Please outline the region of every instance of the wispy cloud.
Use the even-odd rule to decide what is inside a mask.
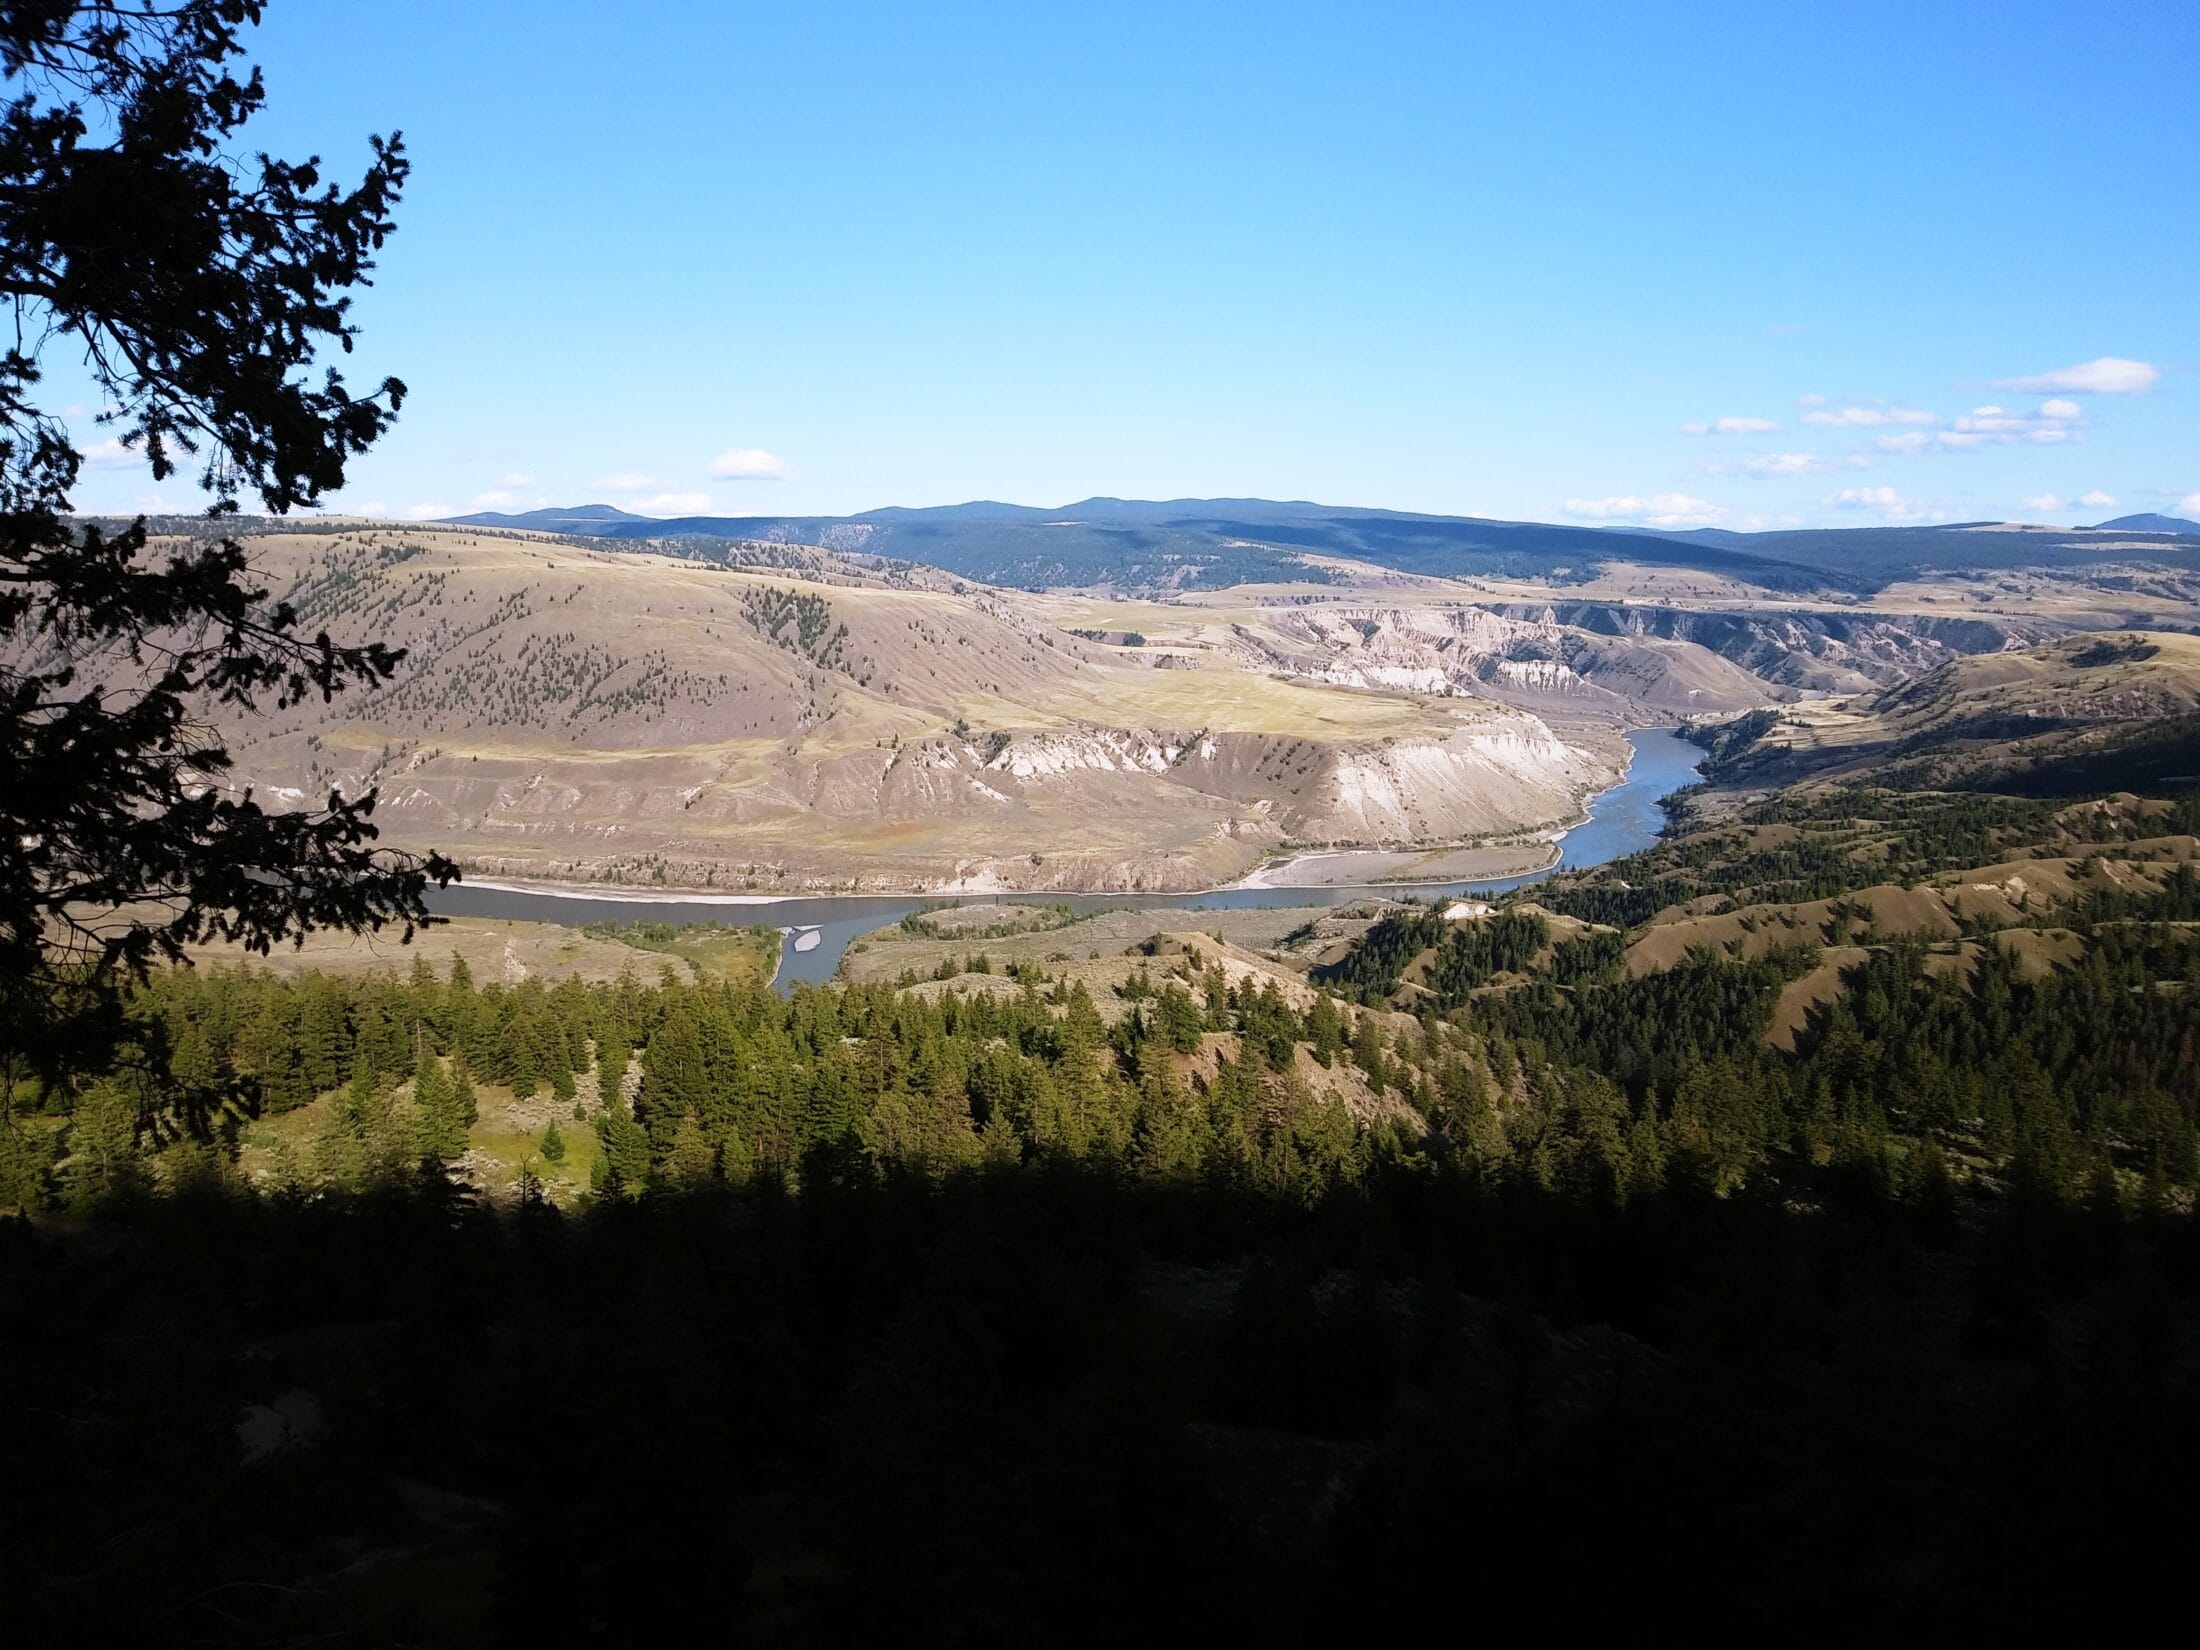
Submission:
[[[1713,526],[1725,518],[1726,510],[1716,503],[1679,492],[1668,492],[1645,496],[1625,495],[1595,499],[1573,498],[1566,500],[1565,513],[1583,519],[1636,521],[1657,527],[1678,528]]]
[[[1766,433],[1778,430],[1780,426],[1775,422],[1761,418],[1744,416],[1723,416],[1711,421],[1685,423],[1681,426],[1684,433],[1694,436],[1735,434],[1742,435]]]
[[[424,521],[449,517],[459,513],[450,504],[439,502],[421,502],[410,505],[401,513],[404,519]]]
[[[1888,522],[1911,522],[1926,519],[1941,512],[1917,501],[1906,498],[1890,486],[1843,489],[1826,500],[1833,508],[1843,511],[1869,512]]]
[[[1939,422],[1933,413],[1920,409],[1874,402],[1853,402],[1839,407],[1815,407],[1802,413],[1801,422],[1807,425],[1852,428],[1874,428],[1892,425],[1930,425]]]
[[[2104,357],[2044,373],[1994,380],[1992,388],[2024,393],[2061,394],[2130,395],[2148,392],[2160,377],[2159,369],[2147,362],[2115,357]]]
[[[712,502],[710,494],[698,491],[667,491],[633,502],[630,507],[638,514],[662,516],[678,516],[699,514],[710,509]]]
[[[1859,457],[1837,460],[1811,453],[1788,452],[1752,455],[1707,463],[1701,467],[1705,474],[1720,476],[1741,476],[1760,481],[1832,474],[1842,469],[1868,467],[1869,461]]]
[[[2026,508],[2044,514],[2065,513],[2082,506],[2092,510],[2113,507],[2117,499],[2102,490],[2094,489],[2067,500],[2051,491],[2025,497],[2021,501]]]
[[[712,461],[709,467],[710,476],[718,479],[748,481],[786,479],[792,472],[787,460],[760,448],[729,448]]]
[[[505,510],[518,501],[515,496],[508,488],[498,488],[486,491],[476,496],[472,502],[474,510]]]
[[[1938,433],[1939,445],[1960,450],[1982,446],[2015,444],[2062,445],[2085,440],[2081,410],[2068,401],[2048,401],[2036,413],[2025,413],[1986,404],[1956,418],[1949,429]]]
[[[125,447],[119,440],[111,438],[96,443],[83,450],[81,456],[84,466],[91,469],[114,469],[138,466],[145,462],[142,453]]]
[[[1754,478],[1767,479],[1827,473],[1833,466],[1819,455],[1803,453],[1781,453],[1757,456],[1743,461],[1742,472]]]
[[[2200,491],[2195,491],[2184,496],[2175,507],[2173,513],[2189,518],[2200,518]]]

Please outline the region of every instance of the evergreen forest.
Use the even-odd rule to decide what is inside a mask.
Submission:
[[[103,1044],[13,1064],[0,1166],[11,1388],[16,1642],[644,1642],[698,1628],[777,1642],[1103,1640],[1153,1626],[1294,1642],[1410,1627],[1466,1605],[1561,1629],[1950,1642],[2087,1624],[2102,1588],[2167,1602],[2180,1567],[2195,1431],[2200,943],[2185,877],[2145,908],[2055,912],[2085,934],[2082,959],[2042,973],[1988,944],[1961,970],[1921,941],[1875,944],[1789,1050],[1767,1042],[1775,1004],[1812,956],[1711,954],[1631,977],[1608,933],[1555,939],[1541,907],[1450,927],[1409,907],[1381,923],[1305,997],[1157,952],[1107,1001],[1042,965],[1001,980],[771,990],[750,976],[477,984],[463,966],[353,977],[216,967],[155,970],[114,1004]],[[510,1196],[482,1198],[464,1170],[479,1096],[511,1094],[551,1108]],[[536,1171],[585,1158],[589,1192],[559,1208]],[[1417,1014],[1383,1006],[1413,952],[1429,961]]]

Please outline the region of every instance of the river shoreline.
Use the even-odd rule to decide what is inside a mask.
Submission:
[[[948,904],[1002,901],[1066,905],[1080,912],[1121,909],[1212,909],[1333,906],[1371,897],[1487,897],[1532,884],[1559,871],[1598,864],[1650,845],[1665,824],[1659,801],[1696,777],[1703,753],[1667,729],[1630,731],[1631,760],[1622,781],[1588,801],[1584,818],[1547,838],[1554,851],[1537,866],[1496,867],[1467,875],[1279,884],[1279,869],[1309,856],[1274,862],[1229,885],[1187,891],[942,890],[818,893],[732,893],[528,883],[522,878],[485,878],[430,892],[430,909],[440,915],[531,921],[578,929],[596,921],[753,922],[779,928],[786,936],[777,983],[784,989],[831,979],[849,942],[907,914]],[[1413,862],[1429,865],[1440,855],[1502,850],[1416,850]],[[1398,850],[1355,850],[1390,860],[1385,870],[1397,871]],[[1330,849],[1317,856],[1334,862],[1340,853]]]
[[[463,877],[454,887],[567,900],[610,900],[630,904],[698,905],[756,908],[814,900],[991,900],[1032,903],[1079,898],[1189,900],[1242,891],[1346,888],[1367,890],[1441,886],[1464,880],[1497,879],[1538,875],[1558,868],[1563,856],[1563,831],[1552,834],[1538,860],[1447,874],[1371,878],[1359,881],[1289,880],[1294,869],[1320,861],[1378,856],[1420,862],[1471,853],[1504,851],[1468,846],[1407,851],[1377,847],[1311,851],[1264,863],[1234,882],[1192,889],[1100,888],[1078,890],[951,887],[848,891],[811,890],[768,894],[737,894],[667,888],[638,891],[630,886],[502,877]]]

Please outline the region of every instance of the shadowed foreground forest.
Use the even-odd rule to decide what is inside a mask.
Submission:
[[[7,1195],[34,1212],[0,1227],[9,1387],[11,1643],[657,1643],[706,1631],[774,1643],[1103,1641],[1140,1627],[1299,1643],[1454,1619],[1663,1636],[1744,1631],[1818,1642],[1960,1642],[2097,1625],[2104,1599],[2167,1606],[2183,1575],[2196,1438],[2193,978],[2200,942],[2174,923],[2104,925],[2084,965],[2029,980],[1988,952],[1969,981],[1930,972],[1921,948],[1884,947],[1790,1055],[1763,1040],[1789,961],[1700,959],[1643,980],[1585,968],[1414,1020],[1153,959],[1111,1024],[1083,990],[1031,969],[1014,995],[525,982],[158,972],[116,1009],[103,1073],[16,1078]],[[474,1096],[526,1089],[548,1106],[593,1190],[560,1211],[529,1164],[496,1207],[458,1173]],[[1360,1115],[1307,1080],[1350,1070],[1366,1081]]]

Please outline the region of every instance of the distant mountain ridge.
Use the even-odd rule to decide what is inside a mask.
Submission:
[[[1211,588],[1255,582],[1322,582],[1328,577],[1317,558],[1335,557],[1418,575],[1587,581],[1611,561],[1693,570],[1776,591],[1863,594],[1921,575],[2035,568],[2069,573],[2101,565],[2096,529],[2060,529],[1987,522],[1935,526],[1800,530],[1747,534],[1712,528],[1672,532],[1496,520],[1260,499],[1143,501],[1093,497],[1054,509],[984,501],[929,508],[888,507],[850,516],[696,516],[651,520],[601,505],[452,518],[452,524],[542,530],[614,539],[783,542],[919,562],[986,583],[1024,588]],[[2200,571],[2200,524],[2141,528],[2137,516],[2102,525],[2119,531],[2176,534],[2167,543],[2120,551],[2119,560],[2190,574]]]
[[[2149,512],[2131,514],[2096,524],[2092,531],[2119,531],[2175,534],[2189,536],[2200,536],[2200,523],[2186,518]]]
[[[618,523],[646,523],[654,519],[632,514],[607,504],[598,503],[571,507],[547,507],[514,514],[483,512],[448,519],[452,524],[562,532],[607,533]]]

